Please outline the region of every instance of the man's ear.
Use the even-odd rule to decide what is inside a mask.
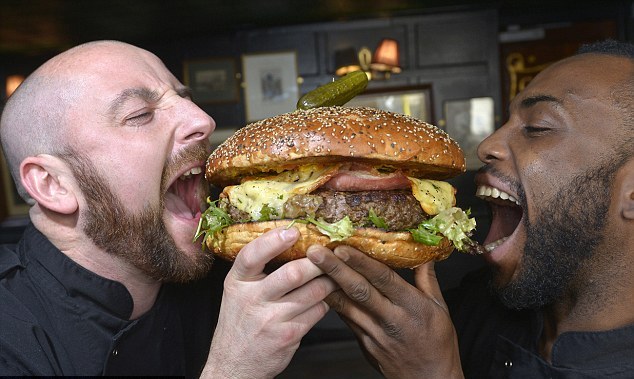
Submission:
[[[634,159],[632,159],[624,165],[625,172],[624,173],[624,177],[620,193],[619,193],[621,205],[621,212],[623,217],[630,220],[634,220]]]
[[[71,214],[77,211],[78,207],[78,202],[73,184],[74,179],[66,163],[57,157],[45,154],[41,154],[33,157],[28,157],[21,163],[20,172],[22,183],[26,190],[35,201],[42,207],[61,214]]]

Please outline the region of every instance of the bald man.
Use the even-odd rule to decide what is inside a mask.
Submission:
[[[75,47],[49,60],[28,77],[8,100],[0,121],[0,141],[19,192],[32,206],[29,213],[31,223],[17,245],[0,247],[0,375],[176,375],[241,378],[269,378],[284,370],[304,334],[329,310],[323,299],[336,288],[333,281],[319,276],[322,272],[306,258],[292,262],[267,275],[262,271],[269,260],[292,245],[299,235],[295,229],[273,230],[244,248],[225,278],[219,316],[211,305],[221,300],[211,296],[209,273],[213,260],[209,252],[201,251],[201,241],[192,241],[208,189],[202,173],[210,148],[208,138],[216,123],[192,102],[188,89],[175,78],[155,55],[136,47],[116,41],[97,41]]]

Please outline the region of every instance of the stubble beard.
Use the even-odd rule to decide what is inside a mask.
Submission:
[[[616,170],[605,167],[599,167],[586,171],[575,177],[570,184],[564,187],[551,199],[542,206],[540,215],[532,223],[525,218],[524,223],[527,238],[518,273],[510,283],[495,288],[502,302],[508,307],[514,309],[536,309],[553,303],[566,294],[574,295],[576,289],[572,286],[583,267],[591,263],[599,245],[604,240],[604,231],[610,200],[610,187]],[[525,194],[520,190],[518,196],[523,208],[527,210]]]
[[[142,271],[148,276],[158,281],[183,283],[201,278],[211,270],[213,259],[211,254],[201,250],[200,254],[190,255],[177,247],[175,241],[170,235],[163,220],[164,200],[162,195],[158,205],[147,204],[137,215],[126,209],[121,200],[108,185],[106,180],[87,157],[83,157],[75,152],[63,154],[73,170],[79,186],[86,199],[87,207],[83,215],[82,229],[95,245],[112,255],[120,258]],[[178,162],[168,162],[163,172],[161,194],[165,193],[165,179],[170,167],[178,167]],[[201,155],[204,148],[200,147],[185,155]]]

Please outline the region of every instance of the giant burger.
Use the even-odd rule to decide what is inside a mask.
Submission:
[[[291,112],[256,122],[240,129],[217,148],[209,157],[206,168],[206,180],[223,189],[217,201],[209,201],[209,208],[203,213],[196,237],[204,236],[203,243],[218,256],[232,260],[245,245],[266,231],[281,226],[298,228],[301,234],[296,244],[277,258],[282,262],[303,257],[309,245],[318,244],[331,248],[343,244],[354,247],[394,268],[414,267],[431,260],[445,259],[455,248],[466,251],[478,246],[469,236],[475,227],[475,220],[455,205],[455,188],[443,181],[465,171],[465,158],[459,146],[443,131],[434,126],[411,117],[367,107],[346,107],[332,106]]]

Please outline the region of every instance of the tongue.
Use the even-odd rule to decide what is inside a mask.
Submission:
[[[193,217],[191,209],[187,205],[181,198],[171,192],[167,192],[165,198],[165,206],[167,210],[173,213],[182,218],[192,219]]]
[[[484,242],[486,244],[496,241],[504,237],[510,236],[516,229],[521,219],[522,213],[521,208],[517,207],[501,206],[493,204],[491,205],[492,215],[492,222],[487,236]]]

